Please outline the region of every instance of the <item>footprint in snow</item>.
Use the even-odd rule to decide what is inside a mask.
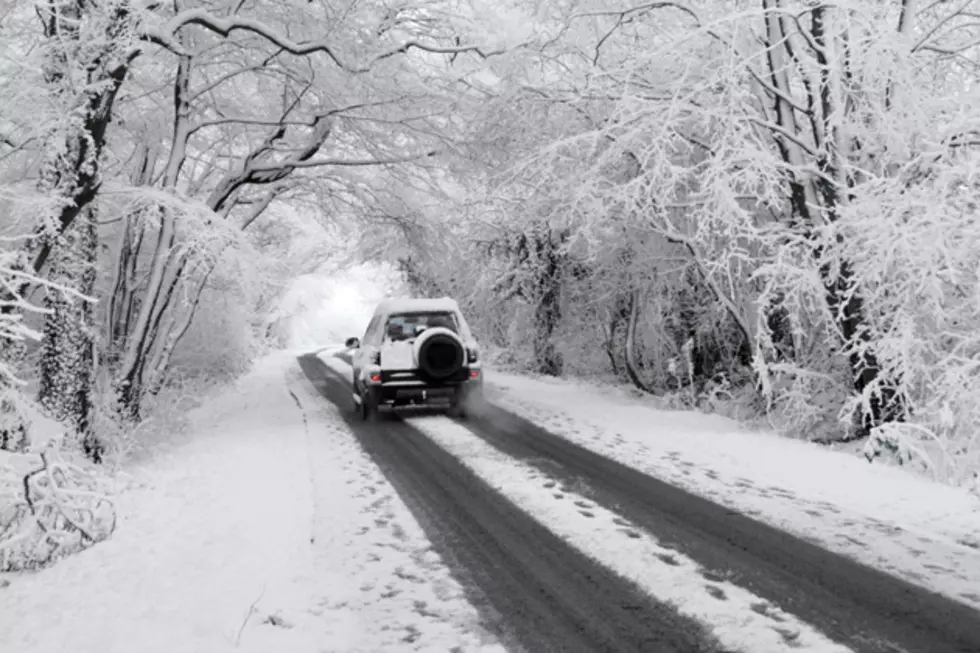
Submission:
[[[710,596],[718,600],[727,600],[728,597],[722,589],[716,586],[712,585],[706,585],[705,589]]]
[[[794,648],[800,646],[798,639],[799,640],[801,633],[799,630],[790,630],[786,628],[774,627],[773,630],[779,634],[787,645]]]
[[[709,570],[702,569],[700,572],[703,578],[711,582],[718,583],[724,582],[726,579],[723,575]]]
[[[784,618],[774,611],[774,606],[765,602],[759,602],[750,604],[750,609],[757,613],[774,621],[779,622],[783,622]]]
[[[839,534],[838,537],[839,538],[847,541],[863,548],[868,548],[868,544],[849,535],[845,534]]]

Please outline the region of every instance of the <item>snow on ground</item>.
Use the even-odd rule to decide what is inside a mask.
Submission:
[[[661,410],[619,388],[567,380],[534,378],[490,370],[485,377],[489,399],[521,416],[591,450],[877,568],[980,608],[980,499],[960,489],[934,483],[894,467],[867,463],[864,458],[766,432],[749,431],[731,419],[689,411]],[[334,356],[338,347],[324,349],[318,357],[338,374],[349,377],[351,367]]]
[[[444,652],[457,645],[461,651],[500,650],[476,628],[476,614],[380,471],[357,446],[335,410],[301,379],[291,354],[276,354],[259,362],[247,376],[190,415],[194,436],[131,471],[130,485],[115,498],[120,520],[113,538],[38,573],[6,574],[0,588],[0,650],[13,653],[60,653],[68,648],[75,653],[154,652],[218,653],[222,650],[363,653],[387,650]]]
[[[537,379],[490,370],[487,376],[488,392],[499,404],[579,445],[818,543],[823,546],[980,608],[980,499],[956,488],[936,484],[894,467],[868,463],[860,456],[745,428],[730,419],[688,411],[658,410],[648,398],[635,397],[624,389],[567,380]],[[379,286],[369,275],[348,283],[352,293],[371,298]],[[339,373],[350,375],[349,366],[333,357],[335,348],[321,352],[320,359]],[[317,318],[304,318],[311,327],[339,312],[325,309]],[[368,318],[361,316],[351,335],[358,335]]]
[[[478,612],[465,600],[463,589],[454,579],[393,487],[339,420],[338,409],[319,395],[298,369],[292,367],[290,385],[310,419],[312,445],[310,458],[317,498],[317,539],[314,549],[322,567],[330,574],[321,574],[321,608],[341,613],[350,638],[336,653],[375,653],[381,651],[424,651],[434,653],[504,653],[505,649],[478,626]],[[322,424],[332,424],[325,433]]]
[[[766,432],[753,432],[726,418],[687,411],[660,410],[621,389],[566,380],[533,378],[490,370],[486,377],[489,398],[505,408],[586,448],[861,561],[980,608],[980,499],[961,490],[929,481],[894,467],[870,464],[860,457]]]
[[[353,369],[350,364],[338,358],[336,354],[351,351],[344,348],[336,347],[328,347],[317,352],[317,357],[320,361],[334,372],[343,378],[349,383],[353,384]]]
[[[615,513],[596,505],[566,488],[556,488],[557,481],[535,467],[524,464],[502,453],[466,428],[442,416],[405,418],[407,422],[457,458],[498,492],[581,552],[634,583],[648,594],[676,607],[680,613],[701,621],[726,649],[760,653],[781,653],[790,649],[802,652],[845,653],[851,650],[833,642],[815,629],[737,585],[715,578],[709,583],[697,563],[671,549],[661,547],[654,536],[624,528],[630,524]],[[759,605],[769,605],[769,610],[759,610]]]

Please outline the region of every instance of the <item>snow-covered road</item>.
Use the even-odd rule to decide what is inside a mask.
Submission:
[[[329,349],[316,356],[281,353],[260,361],[250,374],[193,413],[193,432],[132,471],[127,488],[116,497],[122,519],[114,538],[37,574],[6,575],[9,585],[0,589],[0,650],[18,653],[79,652],[145,651],[434,652],[643,651],[724,653],[839,652],[975,653],[980,650],[980,615],[971,606],[980,559],[971,539],[970,497],[890,470],[854,465],[846,457],[740,430],[721,418],[654,410],[612,391],[496,373],[490,380],[494,401],[503,403],[464,423],[439,416],[414,416],[366,425],[350,411],[349,367]],[[925,516],[923,494],[948,511]],[[852,496],[870,475],[879,491]],[[927,593],[901,577],[942,591],[957,601]],[[840,543],[845,535],[864,545],[852,550]]]
[[[438,416],[405,419],[382,427],[384,435],[366,435],[357,422],[351,423],[362,442],[378,440],[388,450],[393,475],[413,466],[406,442],[429,458],[441,458],[446,452],[487,486],[603,568],[641,587],[646,595],[705,625],[722,650],[765,651],[792,650],[973,651],[980,646],[980,615],[972,609],[968,583],[973,547],[949,541],[948,532],[968,516],[937,520],[947,535],[936,534],[937,546],[923,555],[926,566],[955,552],[961,556],[958,568],[938,567],[922,586],[940,585],[953,600],[929,593],[902,579],[893,568],[908,569],[909,560],[900,556],[862,559],[842,558],[817,537],[799,538],[789,534],[822,516],[814,510],[793,521],[793,509],[811,508],[805,491],[816,475],[843,469],[856,475],[868,469],[907,506],[916,488],[968,504],[965,494],[918,480],[895,470],[847,466],[848,456],[829,452],[823,457],[811,447],[737,429],[729,420],[695,414],[653,410],[636,402],[629,406],[594,389],[492,373],[490,381],[496,405],[464,425]],[[624,446],[647,441],[673,443],[667,458],[692,475],[702,470],[685,459],[701,450],[700,466],[716,484],[683,482],[643,466],[642,448]],[[351,371],[342,350],[322,350],[314,366],[307,360],[303,368],[314,378],[327,370],[338,386],[324,394],[344,406]],[[853,519],[841,524],[827,519],[824,540],[852,531],[883,552],[902,551],[903,539],[894,542]],[[759,497],[748,507],[737,501],[749,479],[742,476],[729,488],[718,471],[740,467],[777,498],[768,505]],[[861,499],[830,490],[810,494],[830,515],[860,515]],[[728,439],[713,460],[702,448],[715,442],[704,436],[713,427]],[[564,647],[583,650],[581,628],[575,633],[549,633],[551,639],[568,637]],[[633,650],[642,635],[626,628],[616,650]],[[547,410],[565,431],[548,432],[540,427]],[[751,449],[738,456],[739,444],[788,454],[751,456]],[[528,615],[526,607],[510,612],[513,629]],[[803,450],[811,452],[809,475],[800,464]],[[437,474],[462,475],[447,461]],[[529,651],[544,644],[525,633]],[[499,408],[513,404],[531,420]],[[863,515],[881,531],[888,523]],[[852,487],[869,477],[848,478]],[[598,575],[583,566],[575,573]],[[501,593],[491,582],[488,594]],[[906,516],[924,523],[920,513]],[[800,491],[799,498],[781,485]],[[827,500],[837,497],[840,509]],[[932,577],[946,574],[940,584]]]
[[[752,431],[727,418],[688,411],[658,410],[648,397],[639,397],[621,388],[495,372],[487,376],[496,402],[518,415],[579,446],[748,515],[844,555],[980,609],[980,497],[962,489],[931,482],[899,468],[869,463],[860,456],[807,442],[791,440],[771,432]]]
[[[116,496],[121,521],[113,538],[37,574],[4,575],[10,586],[0,589],[0,650],[4,653],[117,653],[217,653],[231,650],[292,653],[375,653],[379,651],[490,652],[503,650],[477,624],[478,617],[394,489],[354,441],[332,405],[318,396],[288,353],[267,358],[237,384],[192,414],[192,435],[134,472],[129,487]]]

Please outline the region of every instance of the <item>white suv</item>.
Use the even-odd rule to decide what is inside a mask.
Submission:
[[[352,351],[354,403],[364,420],[370,419],[397,406],[413,405],[436,406],[448,409],[451,415],[463,417],[482,400],[483,373],[477,345],[457,303],[450,298],[428,299],[385,299],[377,307],[362,339],[351,338],[345,343]]]

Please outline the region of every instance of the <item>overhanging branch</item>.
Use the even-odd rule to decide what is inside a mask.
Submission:
[[[389,165],[410,162],[433,157],[440,153],[436,149],[427,152],[401,157],[395,157],[384,159],[355,159],[335,158],[300,160],[295,160],[279,162],[265,166],[257,165],[252,167],[252,171],[256,173],[271,173],[283,169],[322,167],[326,166],[347,167],[361,167]]]
[[[246,32],[260,37],[284,51],[301,57],[321,52],[343,70],[355,74],[368,72],[379,62],[414,49],[435,54],[454,54],[473,53],[484,59],[506,53],[505,49],[488,50],[476,45],[442,46],[410,40],[395,48],[374,56],[366,65],[357,66],[343,60],[326,39],[295,41],[277,32],[261,21],[237,16],[220,18],[203,9],[192,9],[179,13],[160,27],[144,27],[143,38],[181,56],[191,56],[179,42],[177,35],[185,27],[194,25],[225,37],[235,32]]]

